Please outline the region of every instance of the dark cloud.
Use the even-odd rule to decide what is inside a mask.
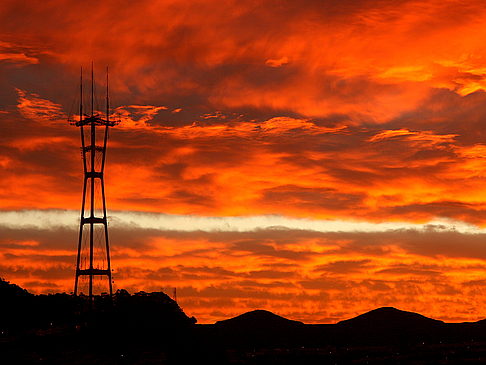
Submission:
[[[314,271],[319,272],[327,272],[339,274],[344,274],[356,272],[360,272],[372,269],[374,265],[370,265],[372,261],[367,259],[363,260],[342,260],[329,263],[324,265],[320,265],[315,268]]]

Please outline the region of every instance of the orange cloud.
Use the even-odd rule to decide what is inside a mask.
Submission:
[[[3,41],[0,41],[0,62],[7,62],[19,66],[23,66],[29,64],[38,64],[39,60],[35,57],[27,55],[23,47],[19,47],[18,45]]]
[[[182,214],[228,215],[261,214],[283,214],[300,217],[385,220],[404,220],[423,221],[439,216],[462,219],[476,223],[482,222],[481,182],[467,179],[480,175],[482,158],[478,153],[481,144],[465,145],[459,140],[467,135],[462,132],[448,133],[402,128],[371,131],[335,123],[324,124],[314,120],[285,117],[276,117],[261,121],[233,120],[217,112],[214,121],[207,122],[207,115],[190,125],[174,126],[161,125],[156,120],[158,113],[166,111],[166,107],[131,105],[117,108],[113,116],[122,119],[121,125],[113,130],[114,141],[110,143],[107,188],[111,209],[146,210]],[[80,158],[71,152],[79,145],[76,129],[59,119],[65,115],[61,107],[48,100],[22,92],[18,107],[24,117],[28,117],[35,125],[47,119],[53,126],[43,125],[42,133],[29,136],[15,137],[6,144],[13,152],[4,161],[10,168],[29,160],[36,161],[30,170],[30,178],[26,173],[9,174],[10,193],[4,203],[7,207],[77,208],[79,186],[74,183],[80,172]],[[54,172],[58,164],[48,162],[48,158],[59,160],[57,150],[62,151],[62,175],[74,178],[73,183],[67,186]],[[37,186],[32,180],[43,181],[45,195],[36,193]],[[470,187],[465,190],[450,181],[460,182]],[[51,136],[62,128],[64,136]],[[28,201],[20,196],[35,196],[35,200]],[[50,163],[51,172],[45,170],[45,163]],[[128,169],[134,178],[126,179]],[[140,191],[140,181],[143,181],[144,190]],[[60,199],[59,192],[65,195]]]
[[[34,48],[65,64],[89,63],[95,57],[98,62],[109,64],[117,76],[113,86],[122,93],[131,90],[151,94],[159,99],[197,95],[211,103],[231,108],[250,107],[289,110],[307,117],[321,117],[335,113],[349,114],[368,121],[383,122],[415,108],[429,96],[431,88],[446,88],[464,95],[483,89],[484,67],[484,54],[481,50],[486,35],[481,21],[486,15],[480,1],[446,2],[431,0],[387,4],[366,1],[350,5],[330,3],[322,7],[310,1],[295,7],[289,2],[280,5],[277,13],[271,1],[255,7],[231,1],[217,7],[211,2],[198,2],[191,6],[179,1],[143,1],[121,7],[110,1],[102,3],[84,2],[57,12],[52,11],[52,3],[31,5],[19,11],[12,1],[3,2],[3,33],[29,35],[21,40]],[[107,13],[117,22],[100,21]],[[293,60],[285,67],[266,67],[286,64],[288,60]],[[79,17],[88,11],[91,17]],[[455,21],[450,22],[453,13]]]
[[[446,143],[450,143],[454,142],[454,138],[458,136],[454,134],[444,135],[437,135],[430,131],[420,131],[414,132],[407,129],[399,129],[397,130],[386,130],[379,133],[375,135],[367,140],[371,142],[375,142],[390,138],[399,137],[403,137],[411,141],[422,141],[427,143],[430,145],[435,144]]]
[[[269,59],[265,61],[265,64],[271,67],[280,67],[288,63],[289,62],[288,57],[284,56],[278,59]]]
[[[47,122],[55,122],[61,120],[67,120],[67,115],[62,111],[62,106],[49,100],[43,99],[38,94],[27,94],[24,90],[16,89],[19,97],[17,107],[22,116],[29,119]]]
[[[278,2],[138,1],[121,6],[115,1],[83,1],[66,7],[55,0],[24,4],[7,0],[0,4],[0,56],[2,104],[0,108],[0,210],[79,209],[82,179],[78,130],[66,123],[79,75],[79,66],[95,61],[95,77],[101,74],[96,66],[111,66],[113,117],[123,121],[110,131],[106,185],[109,209],[219,217],[272,215],[366,222],[429,222],[441,217],[486,226],[484,152],[486,104],[485,6],[481,1],[440,1]],[[183,307],[206,323],[261,306],[306,322],[333,322],[382,305],[396,306],[446,320],[474,320],[484,317],[484,255],[480,235],[452,232],[430,232],[322,233],[278,229],[252,232],[164,232],[131,228],[113,230],[113,249],[118,285],[134,290],[156,290],[177,286]],[[1,274],[35,291],[71,290],[76,236],[74,221],[72,230],[0,227]],[[101,91],[103,82],[94,84]]]
[[[115,278],[116,286],[132,290],[164,290],[169,293],[177,286],[180,303],[189,314],[194,315],[203,323],[209,323],[256,308],[266,308],[286,316],[311,323],[334,322],[379,306],[393,305],[447,321],[477,320],[484,317],[484,278],[486,267],[481,246],[484,236],[451,232],[421,231],[393,231],[377,233],[319,233],[306,231],[270,230],[241,233],[233,232],[169,232],[112,228],[113,261],[116,265]],[[75,239],[76,231],[9,230],[2,227],[4,237],[0,243],[4,262],[1,266],[2,274],[34,291],[71,291],[74,251],[62,249],[66,238]],[[34,235],[39,239],[35,242],[28,239]],[[138,246],[137,239],[145,242]],[[463,246],[456,246],[459,239]]]

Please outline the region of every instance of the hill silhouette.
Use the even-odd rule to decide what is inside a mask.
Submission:
[[[16,285],[0,278],[0,363],[11,364],[28,364],[35,363],[58,364],[109,364],[130,363],[138,361],[145,352],[167,359],[178,357],[184,359],[185,351],[181,350],[190,334],[190,329],[195,323],[197,319],[188,317],[174,300],[164,293],[160,292],[131,294],[124,290],[118,290],[112,298],[105,295],[95,296],[93,306],[90,305],[87,297],[70,295],[65,293],[42,295],[33,295]]]
[[[163,325],[165,328],[186,326],[195,323],[196,319],[187,317],[177,303],[166,294],[161,292],[155,292],[151,293],[139,292],[132,295],[125,290],[118,290],[111,299],[109,296],[95,296],[93,310],[88,310],[89,304],[86,297],[81,296],[77,297],[64,293],[41,295],[33,295],[18,286],[0,278],[0,330],[17,332],[30,329],[45,329],[57,327],[69,327],[103,326],[120,329],[124,327],[128,330],[139,328],[146,330],[155,329]]]
[[[214,325],[231,329],[267,329],[271,328],[273,329],[290,328],[304,325],[302,322],[290,320],[265,310],[254,310],[229,319],[216,322]]]
[[[27,290],[22,288],[15,284],[9,282],[2,278],[0,278],[0,294],[5,298],[24,297],[33,296]]]
[[[342,326],[374,328],[403,328],[412,327],[414,328],[428,326],[435,326],[443,324],[443,321],[432,319],[416,313],[400,310],[393,307],[381,307],[347,320],[340,321],[337,325]]]
[[[338,322],[335,326],[335,330],[336,336],[348,341],[367,344],[372,343],[388,343],[419,342],[443,335],[447,332],[443,321],[432,319],[416,313],[400,310],[393,307],[382,307],[360,315],[356,317]]]

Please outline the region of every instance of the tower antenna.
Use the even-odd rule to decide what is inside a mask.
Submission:
[[[80,72],[80,106],[79,113],[80,121],[82,120],[83,110],[83,69],[81,65]]]
[[[92,60],[91,67],[91,116],[95,115],[94,114],[94,72],[93,68],[94,68],[93,62]]]
[[[109,101],[109,68],[107,65],[106,70],[106,120],[109,121],[109,106],[110,108]]]

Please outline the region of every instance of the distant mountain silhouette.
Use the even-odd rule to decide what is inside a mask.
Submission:
[[[229,319],[216,322],[214,325],[208,325],[200,329],[205,333],[203,336],[216,339],[216,341],[226,347],[246,348],[248,345],[257,347],[266,346],[290,346],[294,344],[297,338],[296,335],[301,330],[305,330],[306,325],[301,322],[287,319],[265,310],[254,310]]]
[[[393,307],[381,307],[350,319],[341,321],[336,324],[341,327],[347,326],[355,328],[360,327],[358,328],[388,329],[401,328],[399,329],[410,328],[419,328],[435,326],[444,324],[443,321],[432,319],[416,313],[400,310]]]
[[[254,310],[229,319],[216,322],[215,325],[220,327],[244,329],[259,329],[266,328],[270,329],[281,328],[286,328],[305,325],[302,322],[290,320],[265,310]]]
[[[373,344],[397,344],[405,342],[413,342],[417,343],[434,338],[439,337],[445,333],[445,323],[441,321],[429,318],[416,313],[404,311],[391,307],[383,307],[371,311],[350,319],[342,321],[336,324],[334,330],[337,338],[354,343]]]

